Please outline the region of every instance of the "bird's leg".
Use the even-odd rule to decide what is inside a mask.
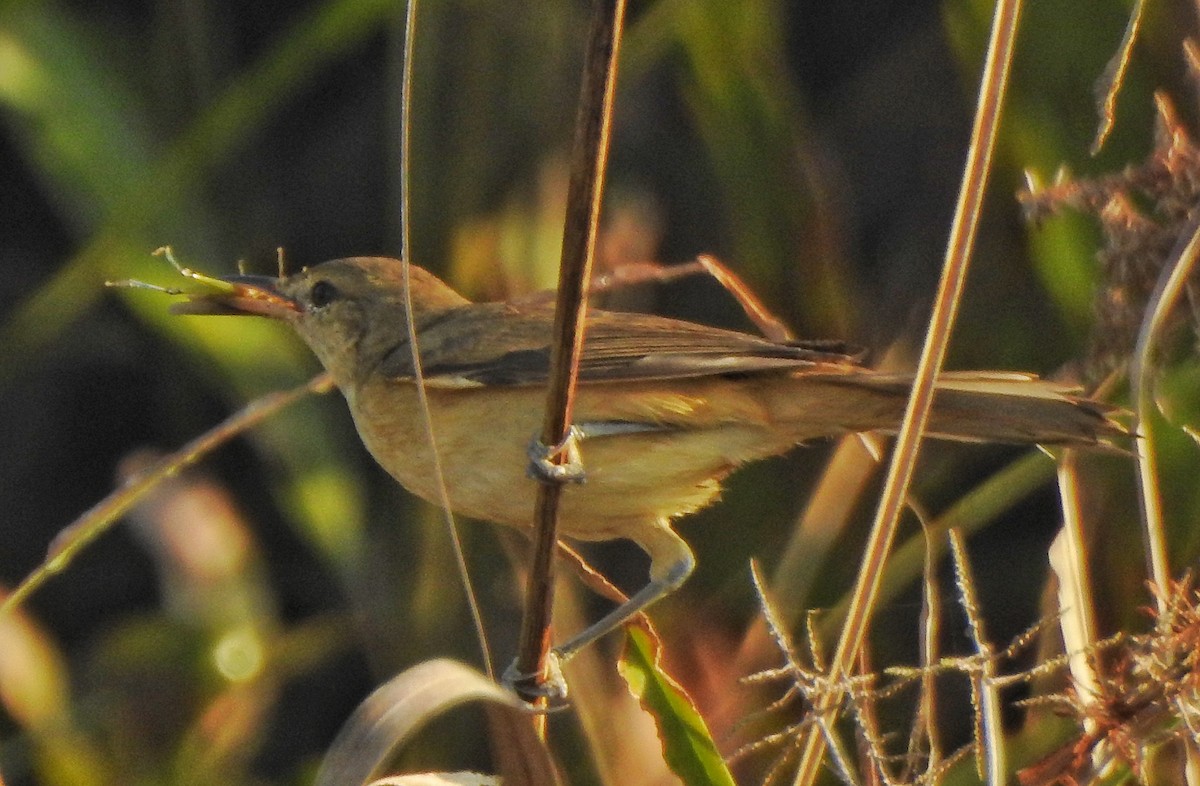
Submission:
[[[694,569],[694,559],[677,563],[662,577],[654,579],[622,604],[560,646],[554,648],[552,652],[561,664],[566,662],[581,650],[603,636],[619,627],[655,602],[677,590]]]
[[[670,527],[668,522],[662,521],[645,528],[637,534],[637,543],[651,557],[650,582],[627,600],[563,644],[549,651],[547,661],[547,679],[538,687],[547,698],[561,700],[567,697],[567,685],[562,675],[561,667],[582,649],[619,627],[657,601],[676,590],[694,570],[695,560],[689,547]],[[507,686],[527,682],[531,676],[518,673],[515,662],[503,673],[502,682]],[[528,693],[528,688],[524,684],[521,691]]]
[[[692,572],[695,566],[695,560],[689,546],[664,522],[654,525],[653,529],[640,533],[637,542],[651,557],[650,582],[627,600],[563,644],[553,649],[552,653],[560,663],[565,663],[580,650],[620,626],[655,602],[677,590]]]

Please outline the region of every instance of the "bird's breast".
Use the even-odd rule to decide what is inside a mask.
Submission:
[[[706,506],[718,495],[720,480],[741,462],[783,450],[764,425],[765,416],[751,398],[701,384],[581,384],[577,394],[573,420],[587,432],[580,446],[587,481],[565,489],[560,506],[560,526],[565,535],[583,539],[619,537],[632,521],[662,521]],[[520,527],[531,526],[538,483],[527,476],[528,447],[541,428],[546,395],[543,387],[494,387],[454,390],[428,389],[429,421],[424,417],[414,384],[388,380],[346,392],[361,439],[378,463],[410,491],[436,504],[440,497],[430,430],[451,506],[459,514]]]

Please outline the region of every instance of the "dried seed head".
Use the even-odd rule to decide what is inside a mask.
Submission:
[[[1094,300],[1095,322],[1090,340],[1085,375],[1096,381],[1124,364],[1131,352],[1151,294],[1179,239],[1200,211],[1200,151],[1182,124],[1168,98],[1161,93],[1156,96],[1157,117],[1154,149],[1146,160],[1119,173],[1093,178],[1074,179],[1063,169],[1050,186],[1024,191],[1019,197],[1029,219],[1035,221],[1068,208],[1097,216],[1103,236],[1103,246],[1097,254],[1102,282]],[[1168,333],[1177,332],[1191,316],[1180,308],[1167,324]]]

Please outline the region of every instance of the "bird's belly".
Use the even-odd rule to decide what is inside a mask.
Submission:
[[[567,486],[560,501],[559,524],[562,534],[583,540],[623,537],[631,528],[692,512],[712,502],[720,491],[719,481],[742,461],[779,451],[781,447],[764,448],[762,426],[754,423],[684,418],[688,423],[652,422],[646,417],[647,431],[586,438],[580,443],[586,482]],[[545,395],[540,388],[494,388],[486,390],[429,391],[438,456],[452,508],[456,513],[519,527],[531,527],[538,483],[526,475],[528,445],[540,431]],[[440,498],[427,434],[417,410],[415,389],[393,383],[388,396],[360,396],[355,419],[362,439],[377,461],[410,491],[436,504]],[[630,392],[624,389],[615,397],[593,388],[581,390],[575,409],[577,424],[594,420],[633,422],[617,398]],[[645,391],[640,391],[638,407],[646,403]],[[365,406],[368,401],[386,402],[384,406]]]

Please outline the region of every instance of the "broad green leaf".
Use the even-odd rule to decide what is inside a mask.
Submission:
[[[632,693],[655,719],[666,762],[672,771],[690,786],[734,786],[734,781],[708,730],[706,723],[687,694],[662,668],[659,662],[657,646],[642,628],[630,625],[618,668]]]

